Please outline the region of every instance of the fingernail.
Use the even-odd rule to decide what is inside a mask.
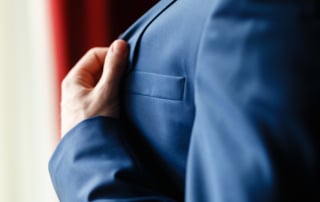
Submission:
[[[120,55],[122,57],[126,58],[128,54],[128,46],[126,42],[122,40],[116,40],[112,45],[111,49],[113,53]]]

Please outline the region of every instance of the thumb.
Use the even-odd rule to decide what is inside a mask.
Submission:
[[[104,64],[102,75],[96,86],[99,89],[111,89],[118,88],[119,83],[127,65],[128,56],[129,48],[126,42],[122,40],[116,40],[111,46],[107,53]]]

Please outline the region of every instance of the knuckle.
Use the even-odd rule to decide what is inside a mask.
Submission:
[[[98,47],[94,47],[90,49],[89,49],[87,53],[87,55],[89,58],[93,58],[94,59],[99,63],[102,65],[103,63],[104,62],[100,59],[99,54],[103,49]]]
[[[70,77],[66,77],[61,83],[60,87],[62,91],[62,92],[75,93],[75,89],[78,89],[79,87],[79,85],[77,83],[76,78]]]
[[[70,82],[68,78],[67,78],[63,79],[63,81],[61,83],[61,89],[64,90],[69,88],[70,84]]]
[[[87,51],[88,52],[86,53],[91,55],[95,53],[96,52],[96,48],[94,47],[95,48],[91,48]]]
[[[95,55],[98,50],[99,52],[100,48],[98,47],[92,47],[94,48],[90,48],[87,53],[87,54],[91,55]]]

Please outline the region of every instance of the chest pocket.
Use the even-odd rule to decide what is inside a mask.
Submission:
[[[154,97],[155,98],[174,100],[178,101],[183,99],[184,90],[185,82],[185,78],[181,76],[173,76],[151,73],[144,72],[140,72],[136,71],[137,72],[132,72],[128,75],[126,83],[126,88],[129,93],[138,95]]]

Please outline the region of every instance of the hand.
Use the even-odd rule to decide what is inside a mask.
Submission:
[[[77,124],[86,119],[96,116],[107,116],[116,118],[119,117],[119,103],[118,98],[120,81],[127,64],[128,52],[128,46],[124,40],[116,40],[111,46],[110,48],[94,48],[89,51],[82,57],[65,78],[62,83],[61,119],[61,132],[62,136]]]

